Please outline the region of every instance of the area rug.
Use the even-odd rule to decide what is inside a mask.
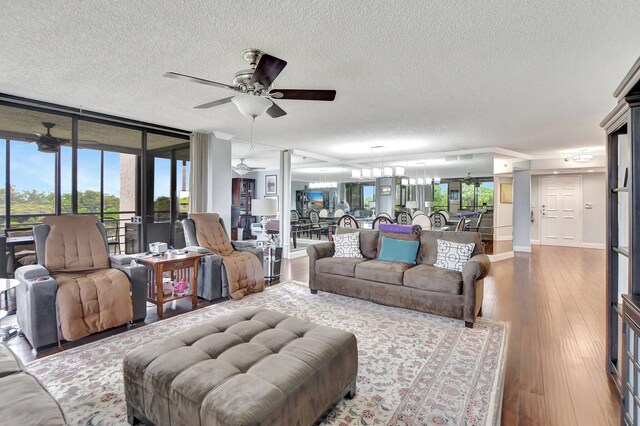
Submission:
[[[424,424],[471,425],[499,423],[506,350],[507,324],[480,319],[472,330],[465,328],[463,321],[397,308],[388,307],[356,299],[320,292],[313,296],[305,284],[287,282],[237,301],[229,301],[187,313],[31,362],[27,367],[44,385],[59,402],[67,414],[69,425],[106,425],[127,424],[122,375],[122,361],[127,352],[139,346],[234,311],[242,307],[259,306],[278,311],[320,324],[350,331],[356,335],[359,349],[359,363],[356,398],[343,401],[327,416],[326,423],[333,425],[420,425]]]

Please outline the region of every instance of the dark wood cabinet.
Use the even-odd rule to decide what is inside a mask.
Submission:
[[[251,230],[251,224],[256,222],[257,218],[251,215],[251,200],[256,197],[256,184],[255,179],[232,178],[232,204],[240,207],[240,214],[237,227],[243,230],[243,239],[252,239]],[[237,236],[232,232],[232,238],[236,240]]]
[[[606,298],[607,302],[606,325],[607,342],[606,353],[606,368],[622,396],[624,407],[623,416],[623,424],[638,424],[638,410],[639,401],[637,397],[640,369],[636,359],[638,355],[637,335],[640,315],[636,305],[640,294],[640,261],[634,261],[635,254],[640,251],[640,58],[612,95],[619,101],[616,106],[601,123],[607,134],[607,211]]]

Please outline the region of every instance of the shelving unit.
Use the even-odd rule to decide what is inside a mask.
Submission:
[[[631,312],[639,313],[640,291],[640,262],[634,260],[635,253],[640,253],[640,58],[635,64],[613,94],[619,102],[601,123],[607,134],[607,192],[608,196],[607,209],[607,275],[606,280],[607,324],[606,371],[609,373],[622,397],[624,424],[636,424],[639,412],[638,386],[636,373],[640,379],[640,365],[638,361],[631,362],[630,357],[638,357],[637,337],[639,330],[638,323],[639,314],[633,322]]]
[[[251,214],[251,200],[256,197],[256,184],[255,179],[233,178],[232,181],[232,204],[240,207],[240,213],[238,229],[243,229],[243,239],[251,239],[251,224],[256,222],[257,218]]]

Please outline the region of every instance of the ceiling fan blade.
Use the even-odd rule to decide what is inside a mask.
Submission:
[[[228,97],[226,98],[225,98],[214,101],[197,106],[193,107],[196,109],[206,109],[225,104],[230,102],[234,98],[232,97]]]
[[[277,99],[302,100],[325,101],[334,101],[336,94],[336,90],[325,90],[303,89],[276,89],[268,95]]]
[[[267,109],[266,113],[273,118],[277,118],[286,115],[287,113],[280,107],[274,102],[272,100],[272,106]]]
[[[171,72],[166,72],[163,77],[179,80],[183,80],[197,83],[205,85],[238,91],[236,87],[226,84],[220,83],[213,81],[191,76],[179,73]]]
[[[287,64],[287,62],[283,60],[263,53],[252,76],[250,83],[251,84],[259,83],[266,88],[270,87],[272,83],[284,68]]]

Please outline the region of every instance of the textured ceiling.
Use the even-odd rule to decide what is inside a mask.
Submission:
[[[615,103],[611,93],[640,54],[640,0],[589,1],[585,0],[515,2],[511,0],[481,1],[307,1],[265,0],[257,2],[217,1],[59,1],[55,2],[3,0],[0,15],[0,92],[8,93],[191,130],[218,130],[249,141],[249,121],[230,104],[207,110],[193,110],[193,106],[231,95],[225,90],[162,78],[163,72],[171,70],[227,83],[245,64],[239,52],[253,46],[289,62],[274,86],[282,88],[325,88],[338,90],[335,102],[279,101],[289,115],[275,120],[263,115],[255,121],[254,142],[284,148],[295,148],[347,160],[366,157],[371,145],[383,145],[389,154],[411,154],[494,146],[535,154],[602,145],[605,137],[598,124]]]

